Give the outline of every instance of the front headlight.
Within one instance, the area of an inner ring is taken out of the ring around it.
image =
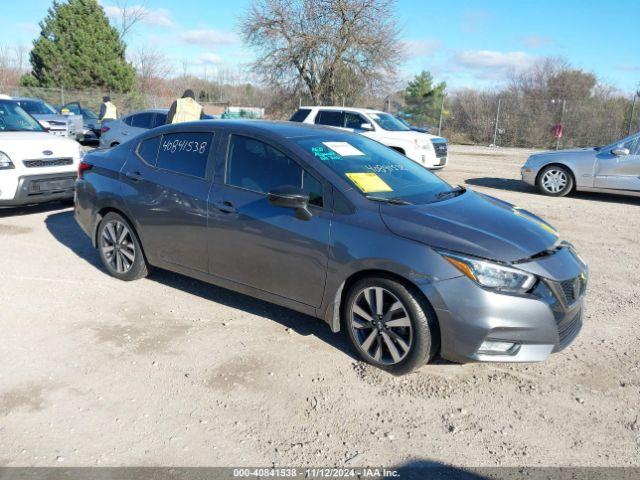
[[[0,170],[9,169],[11,169],[16,168],[15,167],[9,156],[4,153],[5,152],[0,152]]]
[[[460,254],[440,251],[440,253],[445,259],[466,276],[480,286],[485,288],[507,293],[526,293],[535,285],[537,278],[533,275],[521,270],[485,260]]]

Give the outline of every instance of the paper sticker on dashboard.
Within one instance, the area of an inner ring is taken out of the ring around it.
[[[356,173],[348,173],[344,174],[364,193],[383,192],[390,192],[394,190],[375,173],[370,172],[366,173],[358,172]]]
[[[352,145],[347,142],[323,142],[324,145],[332,150],[342,156],[364,156],[365,154]]]

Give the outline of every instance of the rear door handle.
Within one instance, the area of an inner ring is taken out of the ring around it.
[[[125,136],[129,134],[129,132],[127,131],[121,131],[121,134]]]
[[[236,211],[235,207],[233,207],[232,203],[228,201],[216,201],[218,202],[214,202],[214,206],[220,211],[224,213],[235,213]]]
[[[142,176],[140,172],[138,171],[129,171],[125,173],[125,175],[126,177],[135,182],[136,182],[142,179]]]

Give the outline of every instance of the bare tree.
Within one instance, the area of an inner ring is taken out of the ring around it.
[[[28,50],[26,46],[20,44],[14,45],[0,44],[0,91],[12,86],[17,86],[20,82],[20,78],[26,71],[26,57]]]
[[[136,72],[137,89],[141,92],[156,92],[162,85],[163,81],[168,77],[172,70],[166,56],[156,48],[143,46],[134,51],[131,60]]]
[[[117,0],[115,4],[118,11],[117,19],[116,20],[117,24],[116,27],[122,41],[126,36],[134,27],[136,25],[146,19],[149,14],[149,10],[146,6],[146,2],[131,5],[128,0]]]
[[[401,58],[401,45],[398,37],[399,31],[394,13],[395,0],[255,0],[241,23],[241,32],[246,43],[255,49],[259,56],[253,64],[254,71],[264,77],[270,85],[292,90],[301,82],[305,85],[314,103],[335,103],[349,100],[367,88],[372,89],[386,83],[394,77]]]

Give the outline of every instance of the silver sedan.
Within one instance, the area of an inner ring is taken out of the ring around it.
[[[640,132],[607,146],[546,152],[531,155],[521,169],[522,181],[537,187],[542,193],[551,196],[563,196],[575,190],[640,196]]]

